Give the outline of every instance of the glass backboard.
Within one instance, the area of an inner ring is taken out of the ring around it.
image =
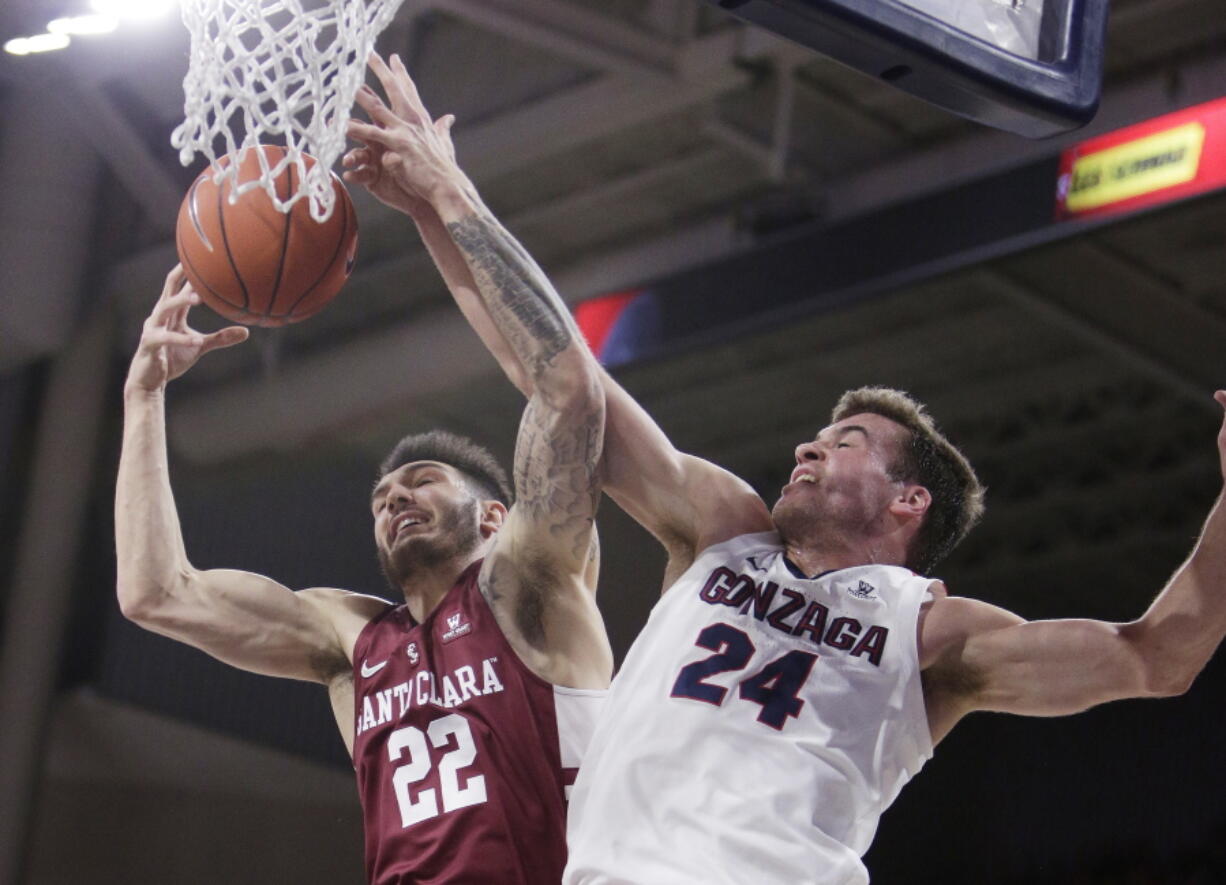
[[[708,0],[735,15],[849,65],[948,110],[991,126],[1038,139],[1085,125],[1098,109],[1108,0]]]

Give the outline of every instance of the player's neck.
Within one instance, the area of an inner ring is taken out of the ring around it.
[[[419,622],[425,619],[433,611],[452,588],[466,569],[484,556],[485,552],[483,545],[473,550],[428,567],[423,567],[401,581],[401,591],[413,617]]]
[[[905,549],[895,549],[897,545],[890,543],[888,539],[875,538],[871,539],[824,539],[820,542],[805,542],[785,540],[786,555],[791,564],[809,577],[831,571],[870,564],[903,565],[906,559]]]

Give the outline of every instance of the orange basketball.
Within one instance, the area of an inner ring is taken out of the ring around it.
[[[214,185],[212,166],[193,182],[180,208],[176,229],[177,251],[188,280],[207,305],[228,320],[248,325],[279,326],[305,319],[321,310],[340,290],[353,266],[357,242],[356,213],[342,181],[332,174],[336,200],[332,215],[320,224],[311,217],[307,198],[295,202],[288,214],[278,211],[262,187],[246,191],[231,205],[228,184]],[[286,200],[298,185],[298,171],[291,163],[274,182],[279,199]],[[260,179],[259,159],[252,148],[243,159],[238,176],[239,183]],[[271,169],[285,155],[284,147],[261,145]],[[233,162],[233,154],[218,159],[216,166]],[[315,164],[314,158],[304,155],[308,169]]]

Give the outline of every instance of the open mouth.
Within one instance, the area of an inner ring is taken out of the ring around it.
[[[792,472],[789,484],[803,483],[808,484],[817,484],[818,480],[816,476],[806,470],[802,467],[798,467]]]
[[[425,524],[427,520],[423,514],[414,512],[406,512],[397,516],[391,523],[389,533],[389,544],[394,544],[399,537],[407,530],[419,525]]]

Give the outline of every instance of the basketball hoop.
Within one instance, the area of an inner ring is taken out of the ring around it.
[[[231,201],[244,192],[262,186],[278,210],[286,213],[298,199],[309,198],[312,217],[321,222],[330,216],[336,198],[330,171],[345,147],[345,125],[357,91],[364,81],[366,61],[379,33],[390,23],[402,0],[182,0],[182,18],[191,35],[189,70],[184,81],[185,120],[170,136],[185,166],[200,152],[219,170],[214,183],[228,182]],[[283,142],[287,151],[272,165],[264,151],[258,151],[260,178],[237,184],[237,172],[247,151],[259,143]],[[297,187],[288,195],[277,194],[274,184],[290,165],[295,166]],[[216,164],[218,157],[241,151],[238,163]],[[318,162],[308,165],[302,155],[312,155]]]

